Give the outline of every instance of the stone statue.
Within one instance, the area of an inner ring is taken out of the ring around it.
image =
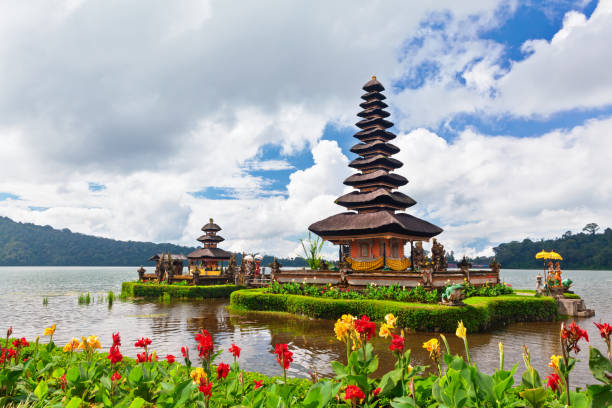
[[[277,258],[274,258],[272,263],[269,264],[270,270],[271,268],[270,280],[273,281],[275,280],[277,275],[280,273],[280,269],[283,265],[278,262]]]
[[[447,269],[447,264],[445,256],[445,251],[443,246],[444,245],[440,244],[434,237],[431,252],[432,250],[432,256],[433,268],[435,272],[445,272]]]
[[[412,260],[415,268],[421,268],[423,265],[425,261],[424,250],[422,246],[422,242],[418,240],[413,249]]]
[[[442,304],[449,306],[458,306],[463,304],[462,299],[464,298],[463,289],[463,284],[456,284],[450,286],[446,288],[442,295]]]
[[[141,267],[137,270],[138,276],[139,281],[142,281],[144,277],[144,275],[146,271],[146,270],[141,264]]]
[[[536,295],[541,296],[544,294],[544,289],[542,286],[542,277],[539,273],[536,277],[536,283],[537,281],[536,290]]]

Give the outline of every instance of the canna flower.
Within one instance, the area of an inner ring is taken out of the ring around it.
[[[121,346],[121,341],[119,333],[112,333],[113,346]]]
[[[11,325],[7,330],[7,332],[6,337],[8,338],[12,335],[13,331],[13,329]]]
[[[43,334],[45,336],[53,336],[54,333],[56,328],[56,324],[54,323],[51,327],[45,328]]]
[[[199,353],[199,357],[202,358],[202,357],[207,358],[210,356],[214,348],[212,337],[206,329],[203,329],[202,332],[197,334],[195,340],[199,342],[197,346]]]
[[[551,388],[551,390],[555,392],[559,390],[560,388],[560,383],[561,379],[559,375],[556,373],[551,373],[550,375],[545,378],[547,378],[547,382],[546,387]]]
[[[195,384],[199,384],[201,379],[207,377],[206,373],[202,367],[198,367],[191,371],[190,375],[194,383]]]
[[[400,353],[404,350],[404,346],[405,338],[402,336],[391,334],[392,338],[392,342],[389,348],[392,351],[397,351]]]
[[[218,377],[219,379],[223,379],[226,378],[230,370],[230,368],[228,364],[224,363],[220,363],[217,367],[216,372],[217,370]]]
[[[119,352],[119,348],[120,347],[112,345],[110,349],[107,358],[110,360],[111,364],[115,364],[121,361],[123,357],[120,351]]]
[[[458,326],[456,330],[456,336],[460,338],[465,340],[466,336],[466,329],[462,321],[459,321]]]
[[[382,391],[380,387],[378,387],[372,391],[371,394],[374,396],[376,396]]]
[[[170,354],[167,354],[165,358],[168,363],[171,364],[175,362],[175,356]]]
[[[440,346],[439,342],[437,338],[433,338],[428,341],[424,343],[423,344],[423,348],[427,350],[430,354],[430,357],[439,357],[440,355]]]
[[[341,318],[337,320],[336,324],[334,326],[334,331],[338,340],[341,341],[347,341],[351,334],[355,329],[354,322],[356,318],[349,314],[344,314]]]
[[[380,328],[379,332],[379,336],[382,337],[386,338],[390,335],[392,334],[390,330],[392,327],[387,324],[388,323],[383,323]]]
[[[600,336],[608,342],[609,340],[610,342],[610,336],[612,333],[612,327],[611,325],[607,323],[602,323],[604,324],[594,322],[595,326],[599,329],[600,332]]]
[[[376,330],[376,323],[371,321],[367,315],[363,315],[361,319],[355,321],[355,329],[360,335],[364,336],[366,340],[370,340],[375,334]]]
[[[65,389],[67,385],[67,381],[66,376],[64,373],[58,380],[60,387],[63,391]]]
[[[567,353],[573,350],[577,354],[580,350],[580,346],[579,348],[578,343],[581,339],[585,339],[588,343],[589,341],[588,333],[579,327],[574,321],[567,327],[564,321],[561,326],[561,338],[562,344]]]
[[[187,347],[181,347],[181,352],[184,358],[188,358],[189,350],[189,348]]]
[[[390,313],[385,316],[385,321],[388,326],[392,329],[395,328],[396,320],[398,319],[392,314]]]
[[[263,380],[258,380],[260,381],[254,380],[254,389],[256,390],[262,387],[263,385]]]
[[[200,384],[198,388],[205,398],[210,398],[212,394],[212,383],[208,381],[206,377],[201,377],[200,380],[199,384]]]
[[[116,382],[114,381],[119,381],[121,378],[121,376],[116,370],[111,377],[111,381]]]
[[[87,343],[90,349],[95,350],[95,349],[99,349],[101,348],[101,344],[99,340],[98,336],[97,336],[92,335],[87,338]]]
[[[233,356],[235,358],[239,358],[241,350],[241,348],[232,343],[232,345],[228,350]]]
[[[64,346],[63,351],[66,352],[71,352],[79,349],[80,342],[78,338],[72,338],[72,340]]]
[[[363,392],[358,386],[352,385],[348,385],[345,391],[345,395],[344,399],[349,400],[353,402],[356,402],[357,400],[361,400],[365,398],[365,394]]]
[[[135,343],[135,347],[139,348],[143,348],[147,347],[152,343],[151,339],[143,337]]]
[[[562,357],[561,355],[552,355],[550,358],[549,368],[550,367],[551,367],[558,370],[559,368],[559,362]]]
[[[276,344],[274,354],[278,355],[277,356],[277,361],[286,371],[289,367],[291,362],[293,362],[293,357],[292,359],[293,353],[288,350],[287,344]]]

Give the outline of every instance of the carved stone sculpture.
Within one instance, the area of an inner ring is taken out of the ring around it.
[[[435,272],[445,272],[447,269],[447,264],[445,256],[445,251],[443,246],[444,245],[440,244],[434,237],[431,252],[432,250],[432,256],[433,268]]]
[[[142,281],[144,277],[144,275],[146,271],[146,270],[141,264],[141,267],[137,270],[138,276],[139,281]]]
[[[446,289],[442,295],[442,304],[449,306],[458,306],[463,305],[462,299],[464,298],[463,289],[463,284],[456,284],[448,287]]]
[[[277,275],[280,273],[280,269],[282,266],[283,265],[278,262],[277,258],[274,258],[272,263],[268,264],[271,269],[271,271],[270,280],[273,281],[275,280]]]
[[[536,293],[538,296],[542,296],[544,293],[544,289],[542,285],[542,277],[539,273],[536,277],[536,283],[537,281],[536,289]]]
[[[423,265],[425,261],[424,250],[422,246],[422,242],[418,240],[413,249],[412,260],[415,268],[421,268]]]

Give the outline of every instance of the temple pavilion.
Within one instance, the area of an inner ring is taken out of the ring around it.
[[[442,232],[442,229],[428,222],[403,212],[417,203],[414,199],[396,190],[409,182],[406,178],[393,172],[404,164],[391,156],[401,151],[398,147],[388,142],[397,136],[389,130],[394,124],[386,119],[391,115],[384,109],[389,106],[383,101],[387,98],[382,94],[385,87],[373,76],[363,87],[365,94],[360,97],[364,100],[360,105],[363,109],[357,116],[363,118],[355,124],[360,130],[353,136],[360,141],[349,150],[358,155],[348,166],[358,171],[344,180],[344,184],[353,187],[355,190],[338,198],[335,202],[349,210],[317,222],[309,226],[309,230],[326,240],[341,246],[340,256],[351,265],[353,270],[364,271],[382,269],[401,271],[411,267],[412,250],[414,241],[426,241]]]
[[[203,244],[203,247],[192,252],[188,255],[189,265],[189,269],[192,274],[196,267],[199,269],[201,274],[211,275],[210,271],[219,271],[219,264],[229,260],[232,254],[229,252],[217,247],[220,242],[224,241],[224,238],[216,234],[222,229],[215,223],[211,217],[208,223],[201,228],[205,235],[200,236],[197,240]]]

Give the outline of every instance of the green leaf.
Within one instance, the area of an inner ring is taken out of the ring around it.
[[[79,408],[81,405],[82,401],[81,399],[77,397],[73,397],[66,405],[65,408]]]
[[[390,403],[393,408],[416,408],[418,407],[413,399],[409,397],[398,397],[394,399]]]
[[[129,406],[129,408],[140,408],[145,404],[145,400],[139,397],[137,397]]]
[[[336,374],[336,379],[340,380],[348,375],[348,367],[337,361],[332,361],[331,364],[332,369],[333,369]]]
[[[535,388],[533,389],[528,389],[524,391],[519,394],[522,398],[526,400],[529,406],[533,408],[541,408],[545,406],[546,396],[546,390],[542,388]]]
[[[592,408],[601,408],[608,407],[612,406],[612,385],[603,385],[595,384],[587,387],[587,391],[588,395],[592,398]]]
[[[588,408],[589,406],[589,402],[586,395],[583,393],[574,392],[570,392],[571,407],[576,408]]]
[[[59,378],[63,375],[65,374],[65,369],[60,367],[61,368],[57,368],[53,371],[52,376],[54,378]]]
[[[535,368],[531,367],[523,373],[522,378],[522,384],[525,388],[529,389],[533,389],[542,387],[542,383],[539,374]]]
[[[46,381],[45,380],[41,380],[38,384],[34,391],[34,393],[39,400],[42,400],[44,397],[48,392],[48,385]]]
[[[110,378],[106,376],[104,376],[100,378],[100,382],[104,388],[108,389],[110,390],[112,386]]]
[[[393,390],[401,380],[402,369],[395,369],[384,374],[380,381],[379,386],[381,389],[380,395],[382,396],[385,395]]]
[[[69,368],[67,373],[66,376],[67,381],[74,383],[78,381],[80,377],[80,372],[78,368],[73,366]]]
[[[305,408],[321,408],[325,407],[328,403],[337,393],[341,386],[340,383],[335,384],[329,381],[323,381],[316,383],[310,388],[304,399],[303,403]]]
[[[143,376],[143,374],[141,366],[135,366],[130,372],[128,376],[129,381],[135,384],[137,384],[142,380]]]
[[[589,350],[589,367],[594,377],[598,380],[606,384],[610,383],[610,379],[606,376],[606,372],[612,375],[612,365],[608,359],[602,355],[600,351],[590,345]]]

